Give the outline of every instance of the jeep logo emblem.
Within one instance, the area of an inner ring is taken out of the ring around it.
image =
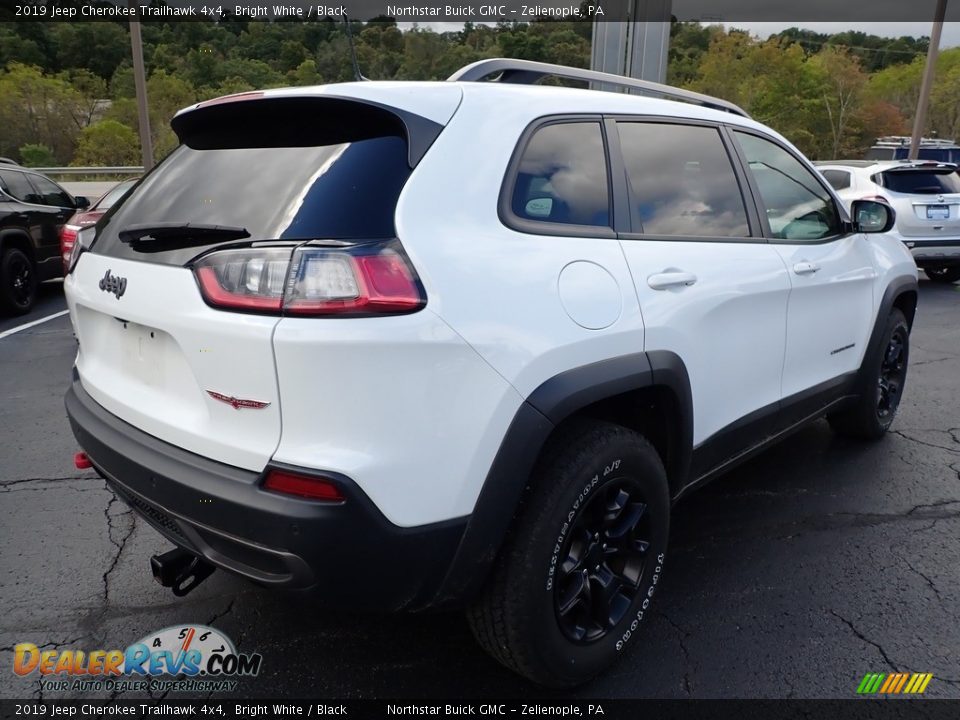
[[[127,279],[112,275],[108,268],[103,277],[99,282],[99,288],[103,291],[113,293],[118,300],[125,292],[127,283]]]

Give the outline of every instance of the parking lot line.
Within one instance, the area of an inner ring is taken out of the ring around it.
[[[67,314],[70,310],[64,310],[7,330],[0,333],[0,339],[3,339],[20,331],[25,330]]]

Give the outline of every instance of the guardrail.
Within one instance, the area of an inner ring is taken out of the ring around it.
[[[34,167],[29,169],[46,175],[63,176],[94,176],[107,175],[134,176],[141,175],[145,172],[143,166],[122,166],[100,167],[74,167]]]

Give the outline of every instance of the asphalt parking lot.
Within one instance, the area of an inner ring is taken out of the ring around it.
[[[960,287],[935,285],[922,278],[906,394],[893,432],[877,445],[838,440],[821,421],[709,486],[676,507],[664,577],[639,645],[612,671],[571,696],[586,698],[653,697],[850,698],[866,672],[932,672],[926,697],[960,699]],[[21,641],[58,649],[122,648],[151,631],[182,623],[207,623],[227,633],[242,651],[264,654],[260,676],[242,681],[234,697],[402,698],[457,697],[529,697],[544,694],[498,666],[477,647],[460,616],[369,617],[330,612],[312,598],[262,590],[219,571],[187,598],[177,598],[151,579],[147,559],[170,545],[119,501],[92,472],[73,469],[75,446],[62,406],[75,347],[66,315],[4,337],[3,331],[64,309],[60,286],[45,287],[39,308],[29,318],[0,318],[0,548],[0,698],[37,697],[37,683],[12,674],[13,646]]]

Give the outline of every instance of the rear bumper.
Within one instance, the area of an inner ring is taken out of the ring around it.
[[[406,529],[390,523],[356,484],[343,476],[334,476],[347,500],[337,504],[305,501],[262,490],[263,475],[216,462],[164,442],[141,431],[109,413],[87,394],[74,370],[74,379],[64,401],[75,437],[100,474],[124,501],[171,542],[199,555],[215,565],[266,586],[296,588],[317,587],[323,598],[338,606],[384,611],[423,609],[430,606],[450,566],[466,525],[466,518]]]
[[[901,236],[901,240],[910,251],[918,267],[932,266],[930,267],[960,265],[960,237],[954,238],[916,239]]]

